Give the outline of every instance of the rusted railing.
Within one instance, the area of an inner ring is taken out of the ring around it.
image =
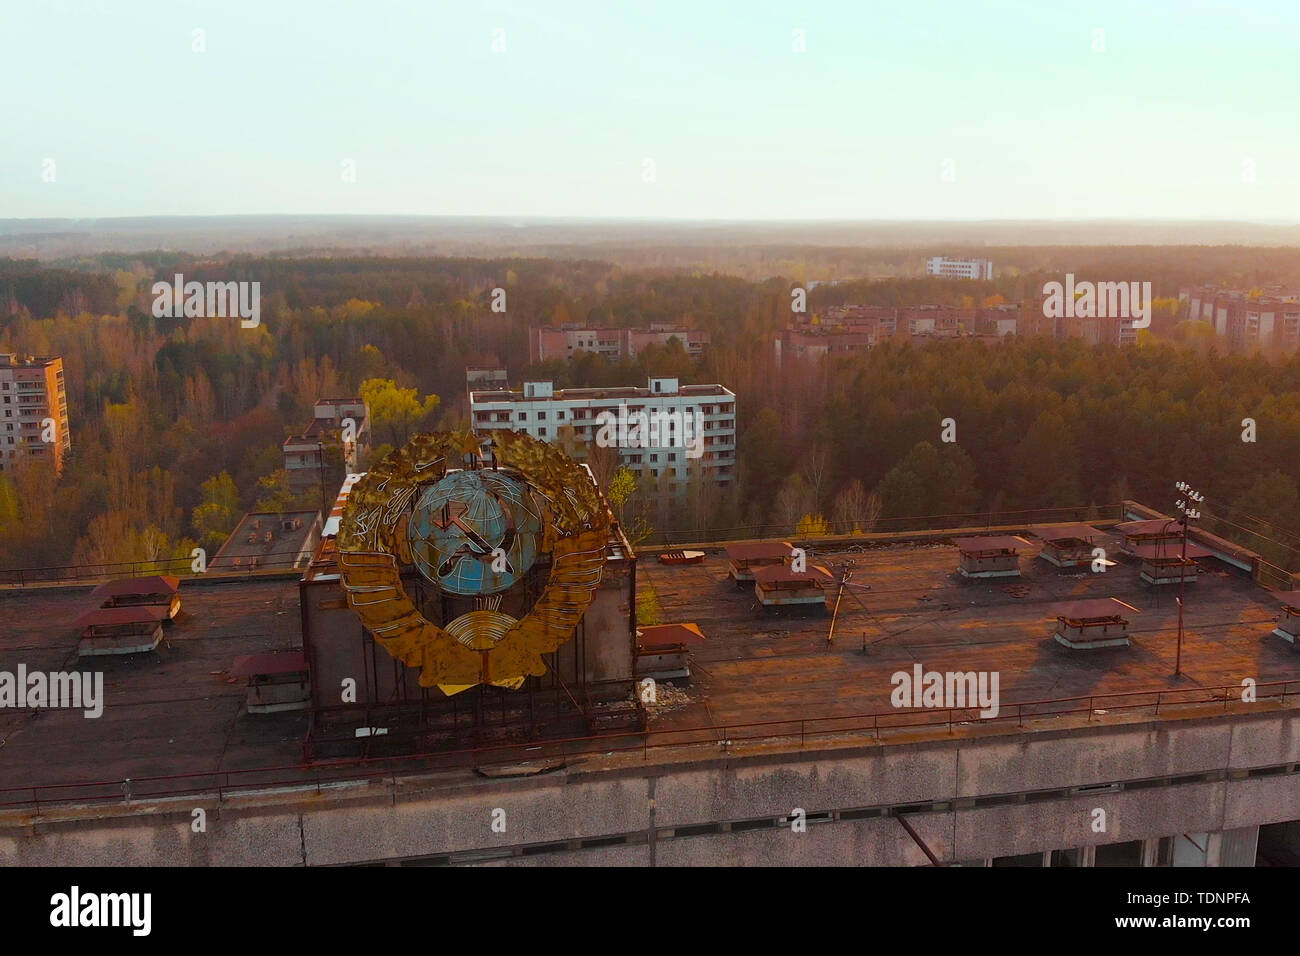
[[[639,752],[643,761],[655,752],[709,745],[728,751],[737,744],[756,741],[798,741],[801,748],[814,738],[868,734],[879,741],[886,732],[931,727],[952,732],[960,724],[1039,720],[1081,714],[1094,715],[1146,709],[1157,716],[1164,708],[1221,703],[1225,713],[1230,703],[1242,701],[1243,686],[1231,684],[1222,686],[1113,693],[1003,704],[996,716],[981,717],[979,706],[894,710],[864,714],[815,717],[533,741],[409,755],[322,761],[306,764],[161,775],[124,780],[85,781],[0,788],[0,807],[42,807],[56,804],[126,802],[192,795],[222,799],[228,794],[264,790],[307,789],[320,793],[327,787],[389,779],[396,785],[398,775],[453,769],[480,768],[542,759]],[[1256,684],[1256,700],[1285,700],[1300,693],[1299,679]]]

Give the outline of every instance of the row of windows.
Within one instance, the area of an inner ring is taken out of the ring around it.
[[[573,409],[572,420],[596,419],[605,412],[617,416],[619,412],[617,407],[610,408],[581,408]],[[509,421],[511,412],[507,411],[476,411],[475,420],[480,422],[497,421]],[[730,414],[733,410],[733,404],[723,404],[698,406],[701,414]],[[635,414],[646,410],[646,405],[628,406],[628,414]],[[529,421],[529,411],[516,411],[517,419],[522,422]],[[537,421],[548,421],[548,411],[540,410],[535,413]],[[555,410],[555,421],[566,421],[566,410]]]
[[[510,424],[509,415],[502,413],[493,416],[486,413],[477,413],[475,420],[477,424]],[[704,430],[725,432],[734,429],[734,418],[724,421],[704,423]],[[600,426],[592,425],[580,425],[574,427],[574,432],[577,437],[585,439],[593,439]],[[721,443],[727,444],[735,440],[731,435],[705,436],[705,444]],[[538,437],[548,437],[548,426],[537,426]],[[521,422],[525,421],[527,416],[522,416]]]

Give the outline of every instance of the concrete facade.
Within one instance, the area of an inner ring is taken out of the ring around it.
[[[61,473],[64,457],[72,449],[62,357],[26,357],[13,353],[0,353],[0,472],[11,471],[28,461],[51,461],[56,473]]]
[[[1204,835],[1198,852],[1176,847],[1174,863],[1199,865],[1249,861],[1258,827],[1300,820],[1300,789],[1293,778],[1300,760],[1300,706],[1274,703],[1207,705],[1175,715],[1059,719],[1020,729],[1008,724],[966,726],[933,737],[869,743],[810,744],[780,753],[755,741],[728,753],[719,745],[576,760],[567,768],[525,777],[487,779],[467,771],[417,778],[392,777],[291,790],[80,807],[13,809],[0,813],[0,865],[333,865],[362,863],[567,865],[925,865],[927,857],[891,816],[902,813],[942,862],[981,866],[993,859],[1070,850],[1086,866],[1103,846],[1133,843],[1148,866],[1184,835]],[[206,812],[206,832],[193,832],[197,808]],[[791,824],[798,808],[807,815],[802,832]]]

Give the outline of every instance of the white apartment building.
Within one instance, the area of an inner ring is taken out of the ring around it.
[[[670,493],[683,493],[694,472],[725,487],[734,481],[736,457],[736,418],[734,393],[721,385],[681,385],[677,378],[650,378],[646,387],[554,389],[552,382],[526,382],[522,390],[471,390],[470,407],[474,429],[481,435],[496,430],[516,430],[546,441],[554,441],[565,426],[572,427],[578,440],[594,447],[602,427],[602,413],[626,419],[643,413],[648,416],[676,414],[702,423],[699,436],[687,431],[685,442],[618,448],[623,463],[644,479],[660,481],[660,488]]]
[[[939,256],[927,259],[927,274],[947,278],[958,278],[991,280],[993,276],[993,264],[991,260],[980,258],[964,259]]]

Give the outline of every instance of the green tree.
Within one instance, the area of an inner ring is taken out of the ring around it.
[[[620,467],[615,473],[608,486],[607,495],[610,502],[614,507],[615,514],[622,521],[625,506],[632,495],[636,493],[638,485],[637,477],[631,470],[625,467]]]
[[[1030,426],[1012,458],[1013,492],[1014,507],[1019,509],[1073,507],[1084,503],[1080,477],[1082,465],[1074,434],[1061,415],[1055,412],[1043,412]]]
[[[979,505],[980,494],[976,484],[976,470],[968,455],[955,444],[944,444],[942,450],[925,441],[914,446],[905,458],[885,475],[878,490],[882,503],[882,515],[892,517],[968,514],[973,513]]]
[[[1258,534],[1247,532],[1243,543],[1262,554],[1271,563],[1290,570],[1300,565],[1300,554],[1284,545],[1292,545],[1298,534],[1297,524],[1300,513],[1300,491],[1294,478],[1278,469],[1258,477],[1247,491],[1238,501],[1231,519],[1238,525],[1258,531]],[[1226,531],[1236,530],[1230,527]]]
[[[645,584],[638,584],[636,601],[637,609],[637,626],[652,626],[662,623],[662,611],[657,592],[653,586],[647,583]]]
[[[296,496],[291,489],[289,472],[284,469],[278,469],[258,480],[259,496],[252,510],[258,512],[281,513],[304,510],[316,510],[320,508],[319,491],[314,498],[310,491]]]
[[[614,474],[607,487],[606,495],[613,508],[620,527],[630,543],[635,546],[648,538],[655,532],[647,517],[644,507],[630,508],[629,503],[635,503],[640,496],[640,482],[636,474],[626,467],[620,467]]]
[[[399,388],[392,379],[368,379],[360,386],[360,396],[366,402],[370,412],[372,432],[377,439],[398,446],[403,445],[429,418],[439,405],[440,400],[437,395],[429,394],[421,401],[416,388]]]
[[[241,515],[238,490],[229,472],[223,472],[203,482],[201,489],[201,502],[192,510],[191,523],[199,538],[200,544],[206,548],[220,547],[236,526]]]

